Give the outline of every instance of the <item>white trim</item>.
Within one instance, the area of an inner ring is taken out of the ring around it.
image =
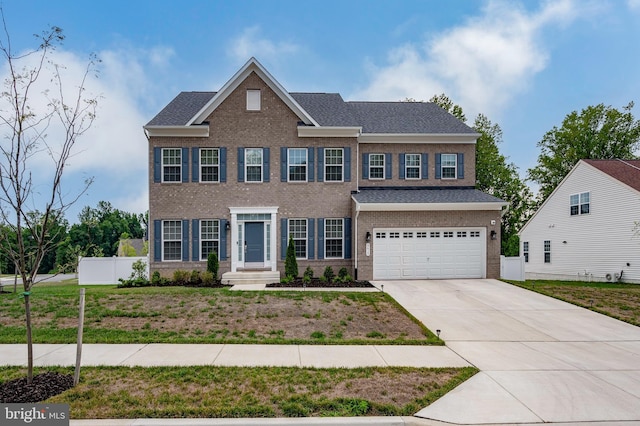
[[[310,126],[298,126],[298,137],[359,137],[362,131],[362,127],[324,127],[320,126],[316,127]]]
[[[308,148],[300,147],[288,147],[287,150],[287,177],[286,182],[291,183],[307,183],[309,175],[309,166],[313,167],[315,165],[310,165],[308,160],[309,154]],[[301,166],[296,164],[291,164],[291,150],[300,150],[305,152],[305,165],[304,163],[305,171],[305,176],[304,180],[290,180],[291,172],[290,167],[296,167]]]
[[[368,180],[374,180],[383,181],[388,178],[385,174],[386,170],[386,155],[383,153],[368,153],[369,170],[368,171]],[[376,165],[372,166],[372,156],[382,156],[382,166]],[[378,169],[382,167],[382,177],[371,177],[372,168]]]
[[[458,144],[463,144],[476,143],[477,138],[481,136],[479,133],[459,134],[427,134],[423,133],[413,134],[407,134],[363,133],[358,138],[358,143],[399,143],[403,144],[412,143],[435,143]]]
[[[202,123],[252,72],[256,73],[304,123],[315,126],[319,125],[289,94],[267,70],[259,63],[255,57],[251,57],[245,64],[213,97],[194,117],[189,120],[187,126],[197,123]]]
[[[267,260],[265,254],[264,267],[271,267],[271,271],[277,271],[277,254],[278,230],[277,215],[278,207],[268,206],[270,207],[229,207],[231,218],[230,222],[231,230],[230,259],[231,257],[231,272],[237,272],[238,268],[242,268],[245,266],[244,259],[238,260],[238,246],[239,242],[238,227],[238,214],[270,214],[270,220],[265,220],[262,222],[270,224],[271,235],[269,248],[270,254],[270,260]],[[265,224],[265,252],[266,254],[266,237],[267,227]]]
[[[143,126],[147,137],[209,137],[209,124],[205,125],[181,126]]]
[[[498,211],[509,205],[506,203],[493,202],[463,203],[359,203],[352,197],[356,205],[356,211],[489,211],[493,210]]]

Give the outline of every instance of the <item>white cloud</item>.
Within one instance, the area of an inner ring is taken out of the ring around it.
[[[262,60],[271,60],[276,59],[280,56],[297,52],[299,48],[296,44],[288,42],[275,42],[261,36],[261,31],[259,26],[253,26],[244,29],[241,35],[234,39],[231,43],[228,50],[229,55],[239,62],[245,62],[251,57],[256,57]]]
[[[409,97],[426,101],[435,94],[444,93],[463,106],[469,118],[480,112],[491,115],[506,107],[515,95],[525,90],[533,77],[546,67],[550,55],[541,44],[540,37],[546,27],[568,25],[578,14],[577,7],[572,0],[546,2],[537,12],[528,12],[512,2],[492,1],[487,4],[480,16],[469,19],[461,25],[436,35],[420,45],[411,44],[398,47],[388,54],[388,65],[374,68],[369,86],[353,95],[353,99],[374,99],[397,100]]]

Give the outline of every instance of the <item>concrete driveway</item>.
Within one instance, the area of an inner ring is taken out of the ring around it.
[[[495,280],[386,281],[373,283],[378,287],[383,284],[386,291],[431,330],[441,330],[441,337],[452,350],[480,369],[480,373],[416,415],[425,418],[459,424],[506,423],[640,421],[640,328],[566,303]]]

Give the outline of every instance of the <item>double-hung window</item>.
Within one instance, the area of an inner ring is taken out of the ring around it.
[[[421,179],[421,154],[405,154],[405,179]]]
[[[523,254],[525,263],[528,263],[529,261],[529,242],[523,242]]]
[[[307,182],[308,149],[304,148],[289,148],[287,153],[288,169],[288,182]]]
[[[551,263],[551,241],[549,240],[545,240],[544,243],[544,263]]]
[[[162,148],[162,182],[181,182],[182,176],[182,150],[179,148]]]
[[[289,230],[289,234],[293,239],[295,250],[296,258],[301,259],[307,259],[307,219],[289,219],[288,222]]]
[[[587,214],[590,212],[590,193],[588,192],[578,194],[574,194],[570,196],[570,216],[578,215]]]
[[[210,253],[215,252],[219,257],[219,247],[220,231],[219,220],[200,220],[200,252],[201,260],[207,260]]]
[[[343,219],[325,219],[325,258],[344,258],[344,223]]]
[[[384,173],[385,167],[385,154],[369,154],[369,179],[385,179]]]
[[[166,220],[162,222],[163,231],[162,229],[162,259],[165,261],[178,261],[182,259],[182,221],[178,220]]]
[[[262,182],[263,176],[262,168],[263,166],[263,148],[245,148],[245,182]]]
[[[457,154],[441,154],[441,175],[442,179],[456,179],[457,175]]]
[[[324,180],[327,182],[342,182],[343,180],[344,156],[344,152],[342,148],[327,148],[324,150],[325,160],[325,175]]]
[[[219,149],[215,148],[206,148],[200,149],[200,178],[201,182],[220,182],[220,164]]]

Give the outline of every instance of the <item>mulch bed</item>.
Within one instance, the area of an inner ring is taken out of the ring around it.
[[[313,279],[308,283],[304,283],[301,279],[297,279],[288,283],[277,283],[267,284],[267,288],[374,288],[374,286],[367,281],[354,281],[343,283],[345,282],[328,282],[317,279]]]
[[[32,383],[28,386],[26,377],[13,380],[0,384],[0,403],[35,403],[40,402],[73,388],[73,376],[59,373],[47,372],[33,377]]]

